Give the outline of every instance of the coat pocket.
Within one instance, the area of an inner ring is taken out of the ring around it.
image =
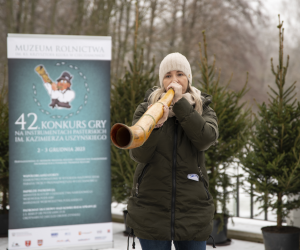
[[[146,164],[138,178],[135,189],[135,196],[138,197],[139,191],[139,189],[145,174],[149,166],[149,164]]]
[[[200,175],[200,179],[203,183],[204,188],[207,194],[207,200],[211,199],[210,198],[210,195],[208,189],[208,184],[205,180],[201,169],[199,165],[198,167]]]

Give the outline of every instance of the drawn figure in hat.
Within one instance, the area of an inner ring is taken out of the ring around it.
[[[71,108],[70,102],[75,98],[75,93],[71,88],[71,81],[72,77],[69,72],[66,71],[62,73],[62,75],[57,79],[57,83],[53,82],[50,82],[43,78],[44,82],[44,85],[47,91],[50,96],[52,101],[50,105],[53,108],[57,106],[59,108]]]

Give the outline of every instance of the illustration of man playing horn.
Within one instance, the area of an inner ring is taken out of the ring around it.
[[[69,72],[66,71],[62,73],[62,75],[57,79],[57,83],[51,81],[51,80],[48,75],[43,66],[37,66],[36,69],[37,73],[41,76],[44,82],[44,85],[52,101],[50,105],[53,108],[57,107],[60,108],[71,108],[70,102],[75,98],[75,93],[71,88],[71,81],[72,77]]]

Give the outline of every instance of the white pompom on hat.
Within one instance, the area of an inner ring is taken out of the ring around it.
[[[171,71],[176,70],[182,71],[187,77],[189,82],[189,85],[192,85],[192,77],[191,68],[189,63],[186,57],[181,54],[177,52],[176,53],[172,53],[167,55],[161,62],[159,69],[159,79],[161,87],[163,87],[163,81],[165,74]]]

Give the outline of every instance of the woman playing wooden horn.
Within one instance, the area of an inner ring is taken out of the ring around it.
[[[143,250],[170,250],[172,241],[177,249],[202,250],[206,249],[206,241],[210,236],[212,229],[212,222],[215,210],[212,198],[208,191],[208,178],[205,166],[204,153],[218,138],[218,124],[216,114],[209,106],[211,102],[211,96],[201,92],[192,85],[192,75],[190,65],[186,57],[178,53],[171,53],[164,58],[160,64],[159,73],[160,88],[147,91],[147,102],[140,103],[135,112],[132,124],[135,124],[151,105],[159,100],[172,87],[175,93],[171,107],[164,106],[164,115],[158,122],[148,139],[142,146],[130,150],[130,155],[138,164],[135,172],[132,193],[128,203],[127,225],[134,230],[134,234],[139,238]]]

